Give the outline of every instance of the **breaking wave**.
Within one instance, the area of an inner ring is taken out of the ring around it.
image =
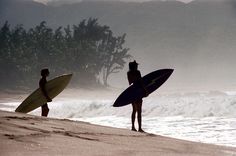
[[[143,100],[143,116],[150,117],[162,117],[173,116],[196,117],[236,117],[236,96],[234,95],[221,94],[203,93],[196,93],[192,94],[187,94],[157,95],[151,96]],[[114,108],[112,105],[114,101],[112,100],[97,99],[93,100],[68,99],[63,101],[57,101],[50,105],[50,113],[53,117],[74,118],[89,117],[110,116],[125,117],[129,117],[131,113],[131,104],[124,107]]]

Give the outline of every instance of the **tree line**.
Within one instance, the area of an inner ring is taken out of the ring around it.
[[[64,73],[73,73],[73,83],[86,86],[87,85],[94,85],[98,84],[106,86],[108,85],[108,78],[111,74],[116,73],[122,70],[127,60],[132,56],[128,53],[129,49],[124,47],[126,34],[119,36],[115,36],[109,27],[110,26],[99,24],[97,19],[90,18],[81,21],[78,25],[63,27],[58,27],[57,29],[53,29],[46,25],[45,21],[34,27],[27,30],[21,25],[17,25],[12,29],[7,21],[2,25],[0,32],[0,77],[1,81],[0,86],[2,88],[25,86],[31,87],[32,82],[37,82],[40,77],[40,69],[47,67],[53,75],[58,75]]]

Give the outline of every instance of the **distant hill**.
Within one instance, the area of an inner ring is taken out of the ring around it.
[[[173,79],[174,84],[181,87],[184,84],[195,86],[204,86],[206,84],[213,87],[236,86],[235,57],[236,59],[236,2],[232,0],[217,1],[213,0],[196,0],[187,4],[177,1],[156,1],[139,3],[129,2],[98,2],[86,1],[78,3],[68,4],[51,3],[45,5],[27,0],[1,0],[0,5],[0,25],[7,19],[12,25],[21,24],[28,28],[40,23],[43,20],[47,21],[48,25],[54,27],[77,24],[83,19],[91,17],[98,18],[100,23],[110,26],[112,30],[118,34],[127,33],[127,46],[131,48],[131,53],[140,64],[141,70],[145,73],[158,68],[171,67],[176,69]]]

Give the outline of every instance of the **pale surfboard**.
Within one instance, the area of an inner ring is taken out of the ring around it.
[[[31,94],[19,105],[15,111],[16,112],[28,113],[29,112],[43,105],[43,104],[47,103],[47,101],[40,88],[39,88],[36,90]],[[45,88],[47,92],[49,97],[52,99],[62,92],[68,84],[71,79],[72,75],[73,74],[66,74],[68,75],[64,75],[60,76],[48,81],[45,86]]]

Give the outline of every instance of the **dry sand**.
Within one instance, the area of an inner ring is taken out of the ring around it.
[[[170,156],[214,156],[236,156],[236,148],[197,143],[149,134],[145,133],[133,132],[129,130],[113,128],[89,124],[82,122],[76,122],[67,120],[63,120],[41,117],[18,113],[0,111],[0,156],[15,156],[22,155],[26,156],[51,155],[49,156],[58,155],[93,156],[103,156],[107,155],[112,156]]]

